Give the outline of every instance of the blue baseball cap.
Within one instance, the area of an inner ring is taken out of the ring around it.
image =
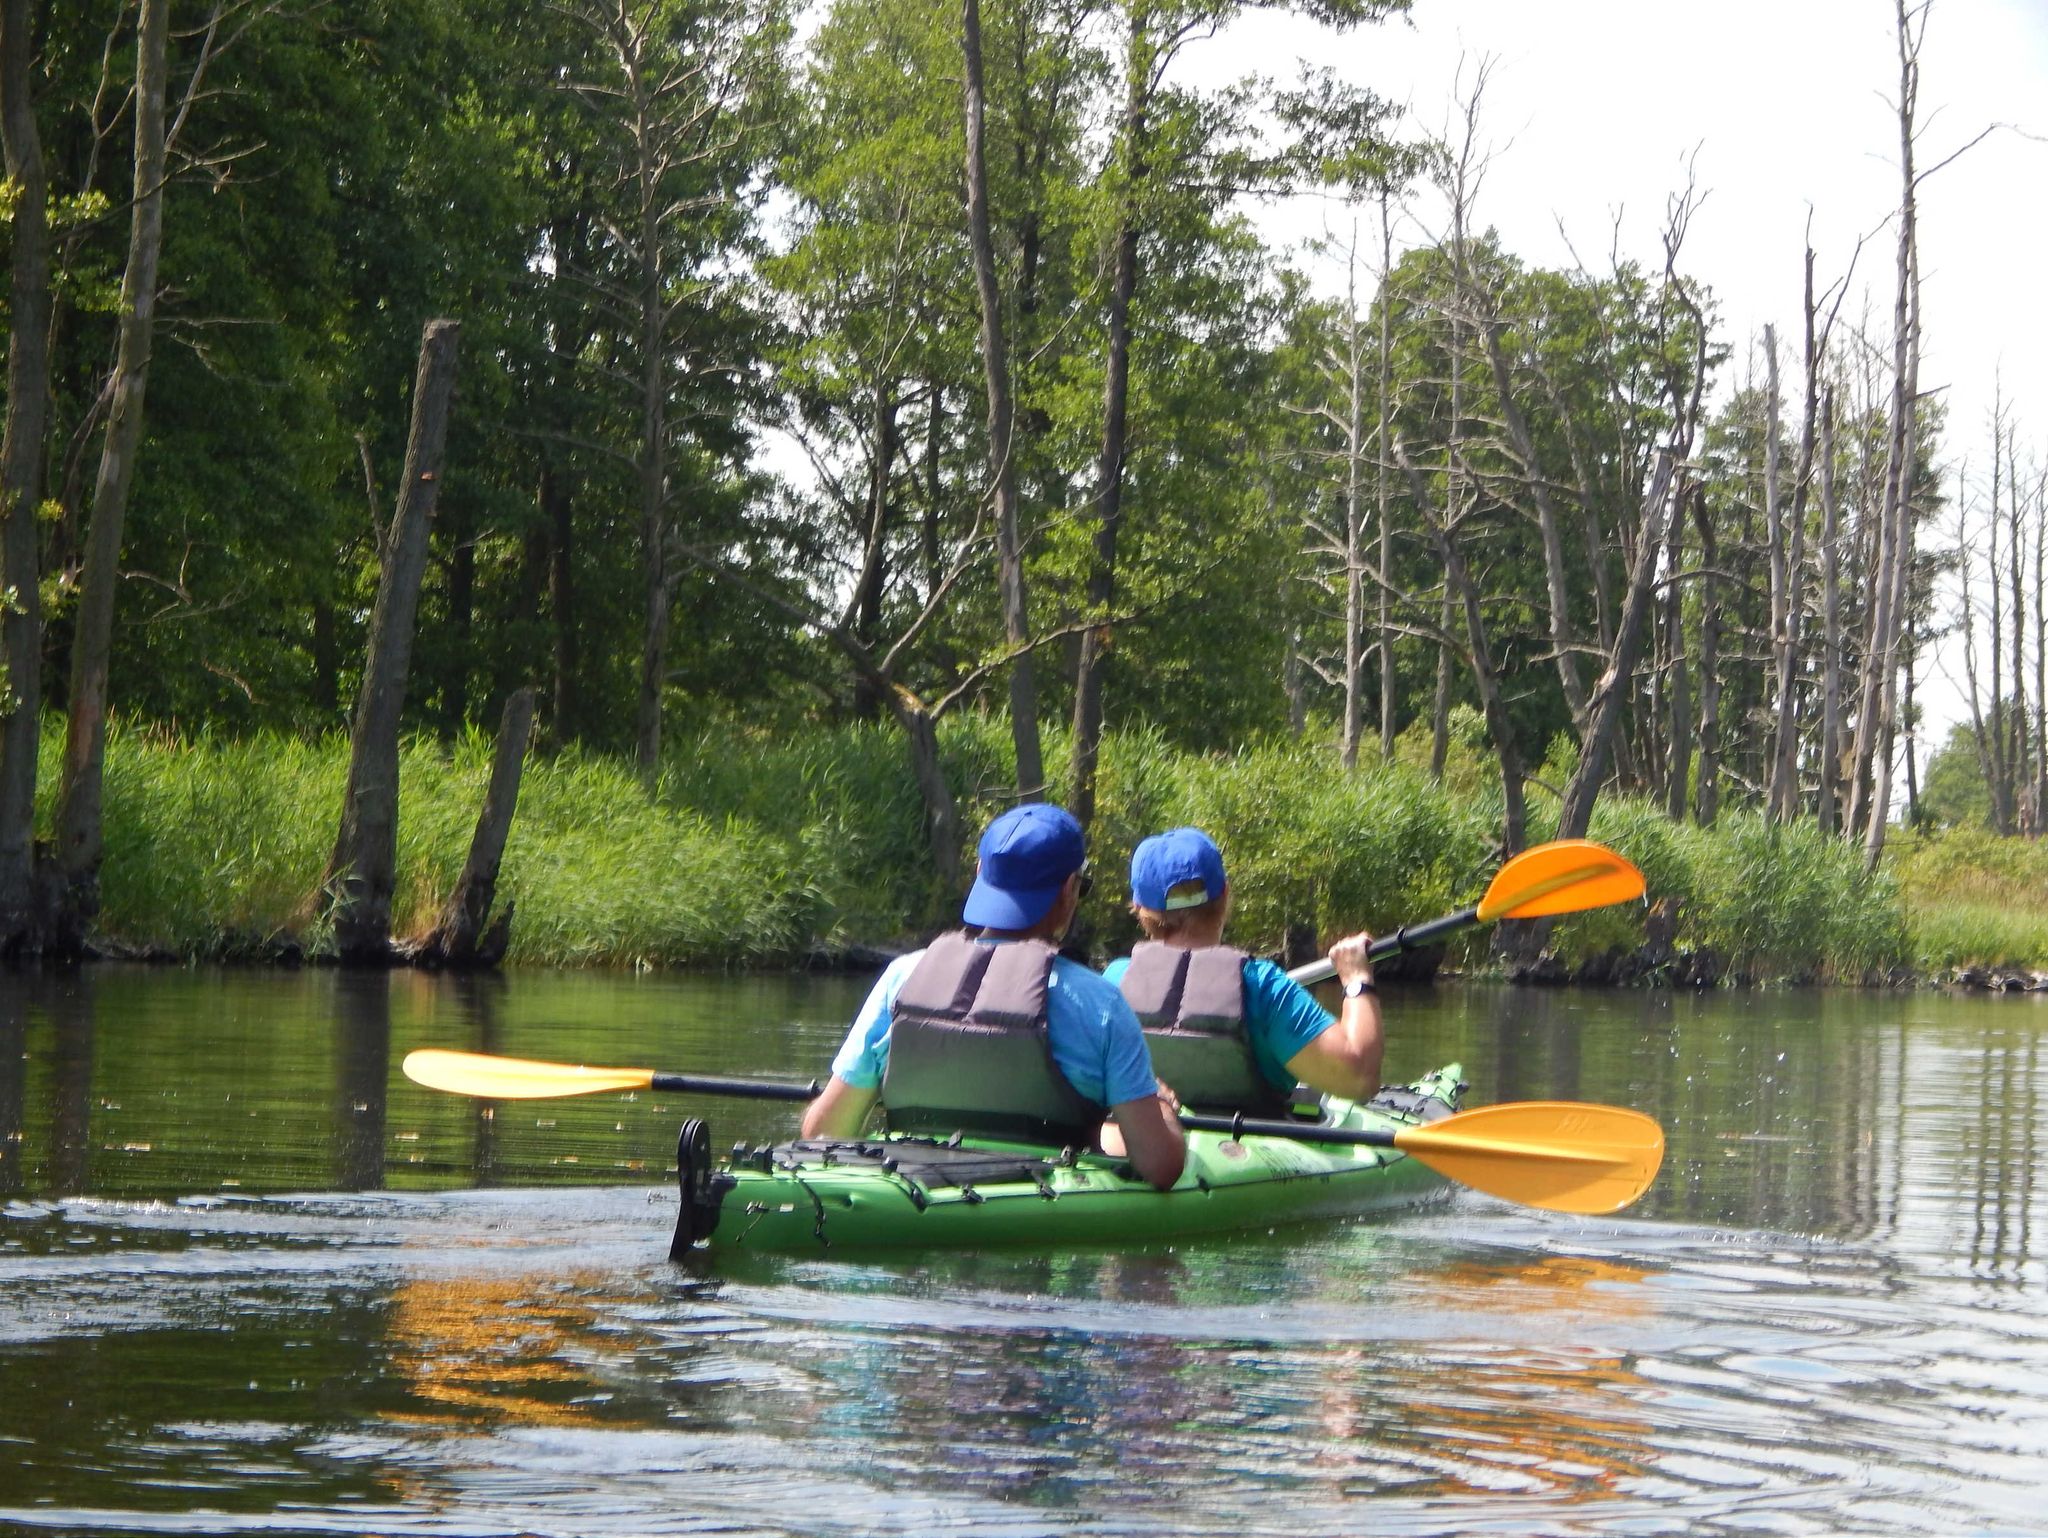
[[[1138,906],[1158,913],[1201,906],[1222,896],[1227,888],[1224,867],[1218,847],[1204,832],[1190,826],[1159,833],[1141,842],[1132,856],[1130,879],[1133,897]]]
[[[1064,883],[1085,864],[1085,839],[1080,824],[1065,809],[1045,803],[1028,803],[1003,814],[990,825],[979,842],[979,870],[962,910],[964,923],[996,929],[1026,929],[1038,923],[1050,910]]]

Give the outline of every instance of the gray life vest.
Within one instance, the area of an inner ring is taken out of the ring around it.
[[[1143,1027],[1156,1075],[1189,1107],[1272,1115],[1286,1115],[1289,1097],[1260,1071],[1246,1032],[1243,970],[1248,954],[1225,946],[1189,949],[1149,940],[1136,947],[1120,982],[1121,990]]]
[[[1052,945],[1026,939],[985,944],[959,931],[936,939],[905,981],[892,1004],[888,1055],[881,1096],[889,1129],[944,1136],[956,1131],[1083,1148],[1094,1143],[1106,1109],[1075,1092],[1053,1062],[1047,1031],[1047,985],[1057,953]]]

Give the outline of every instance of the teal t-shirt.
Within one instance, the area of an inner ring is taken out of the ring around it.
[[[1047,1045],[1061,1074],[1079,1095],[1108,1108],[1155,1094],[1157,1085],[1147,1046],[1135,1016],[1119,991],[1089,968],[1062,957],[1056,959],[1047,984]],[[924,953],[920,950],[898,958],[885,970],[863,1004],[832,1065],[832,1074],[855,1088],[878,1089],[886,1072],[892,1002]]]
[[[1308,992],[1275,963],[1261,958],[1248,958],[1243,965],[1246,1028],[1254,1059],[1262,1075],[1279,1090],[1291,1090],[1297,1083],[1285,1064],[1337,1022]],[[1122,957],[1104,968],[1103,979],[1119,986],[1130,959]]]

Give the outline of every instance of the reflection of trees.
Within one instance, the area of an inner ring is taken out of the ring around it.
[[[27,1039],[24,996],[19,987],[0,987],[0,1194],[11,1195],[23,1192],[27,1185],[25,1130]]]
[[[1969,1261],[1977,1273],[2015,1279],[2036,1256],[2032,1241],[2043,1121],[2041,1092],[2041,1027],[2032,1018],[2025,1018],[2016,1033],[2009,1023],[1984,1050],[1975,1098],[1964,1097],[1974,1122],[1967,1145],[1973,1150],[1971,1190],[1975,1192],[1968,1245]],[[2010,1012],[2017,1001],[1983,1001]],[[2032,1017],[2031,1002],[2017,1006]],[[1944,1128],[1935,1133],[1946,1141]]]
[[[390,1072],[391,974],[383,969],[346,970],[336,974],[334,991],[336,1070],[335,1136],[335,1178],[341,1190],[377,1190],[384,1186],[388,1080]]]
[[[79,969],[39,979],[35,992],[47,1013],[53,1032],[53,1107],[46,1186],[53,1195],[79,1195],[89,1190],[91,1165],[91,1115],[96,1042],[94,982],[87,970]]]
[[[487,1054],[500,1054],[504,1051],[501,1007],[507,984],[502,974],[463,971],[452,974],[448,980],[459,1009],[467,1018],[471,1027],[463,1036],[473,1050]],[[481,1188],[493,1184],[498,1164],[497,1103],[479,1098],[470,1107],[473,1133],[471,1166],[475,1184]]]

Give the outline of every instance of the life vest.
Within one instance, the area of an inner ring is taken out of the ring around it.
[[[1268,1115],[1286,1115],[1289,1098],[1260,1071],[1246,1031],[1243,968],[1248,953],[1225,946],[1191,949],[1149,940],[1136,946],[1119,986],[1144,1029],[1155,1073],[1187,1106]]]
[[[881,1096],[890,1130],[943,1135],[958,1131],[1080,1148],[1093,1144],[1106,1110],[1075,1091],[1053,1063],[1047,1031],[1047,987],[1057,952],[1051,945],[1026,939],[983,944],[958,931],[933,941],[892,1002],[889,1048]]]

